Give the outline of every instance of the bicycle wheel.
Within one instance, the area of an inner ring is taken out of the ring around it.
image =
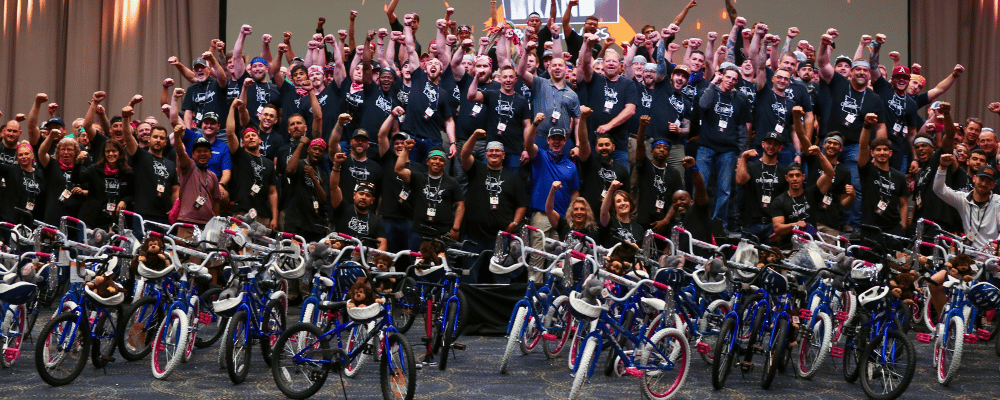
[[[351,331],[348,337],[346,352],[349,354],[353,352],[358,348],[362,348],[366,345],[365,341],[369,331],[368,324],[357,324]],[[352,378],[356,376],[361,367],[367,360],[368,356],[363,349],[361,353],[351,359],[344,369],[345,375]]]
[[[638,360],[638,367],[642,368],[642,378],[639,383],[641,392],[645,398],[659,400],[671,398],[683,385],[689,370],[690,362],[690,350],[687,339],[681,331],[673,328],[667,328],[657,332],[651,340],[656,349],[651,349],[647,344]]]
[[[197,333],[201,326],[199,314],[201,306],[200,299],[196,296],[191,296],[189,299],[189,306],[186,312],[188,319],[188,339],[181,362],[186,363],[189,361],[194,349],[196,340]]]
[[[522,306],[517,308],[513,317],[513,322],[512,327],[508,335],[506,346],[501,360],[500,373],[503,374],[507,372],[509,362],[517,343],[521,342],[521,335],[523,331],[523,326],[527,318],[528,306]]]
[[[863,352],[869,338],[869,328],[863,324],[868,323],[869,317],[865,314],[861,314],[853,324],[858,327],[854,336],[847,336],[844,347],[844,356],[842,360],[842,368],[845,381],[852,383],[858,379],[863,358]]]
[[[718,390],[724,387],[728,376],[731,371],[733,363],[739,352],[738,335],[736,331],[736,319],[731,317],[726,319],[721,326],[714,350],[712,369],[712,383],[715,390]]]
[[[832,344],[832,329],[830,317],[824,312],[814,313],[815,324],[810,328],[806,326],[800,326],[800,330],[803,334],[800,335],[798,347],[795,352],[797,363],[796,373],[800,378],[810,379],[817,373],[829,355]],[[806,335],[808,331],[812,335]]]
[[[460,289],[456,291],[456,297],[458,298],[458,302],[460,306],[458,312],[455,338],[459,337],[465,329],[468,324],[470,309],[469,305],[472,304],[468,301],[464,292]]]
[[[412,277],[407,277],[402,280],[400,288],[403,294],[401,298],[397,299],[393,297],[392,311],[394,324],[399,332],[403,334],[407,333],[414,321],[417,311],[415,306],[420,300],[415,288],[416,282]]]
[[[745,346],[742,350],[744,356],[743,361],[747,363],[751,363],[757,343],[760,339],[760,335],[764,321],[766,312],[757,304],[755,303],[746,308],[743,316],[742,321],[752,321],[752,324],[741,324],[739,339],[746,339]],[[764,347],[762,342],[761,348]]]
[[[144,297],[135,302],[119,321],[117,336],[119,338],[118,345],[119,354],[127,361],[139,361],[148,355],[152,349],[151,344],[162,320],[161,310],[156,307],[156,299],[151,297]]]
[[[92,330],[93,334],[91,340],[91,361],[95,368],[102,368],[113,360],[113,355],[116,349],[118,340],[116,334],[117,328],[122,314],[120,306],[116,306],[107,308],[101,312]]]
[[[572,332],[572,317],[568,307],[568,297],[564,295],[557,298],[550,307],[542,322],[543,327],[547,333],[542,335],[542,339],[543,351],[547,358],[553,358],[560,354],[563,349]]]
[[[539,323],[537,319],[538,314],[527,316],[527,319],[524,324],[524,331],[519,342],[519,346],[522,354],[527,355],[531,353],[537,346],[541,340],[542,332],[539,328]],[[536,307],[535,311],[538,312]]]
[[[714,301],[707,307],[705,312],[698,321],[698,341],[708,344],[710,350],[704,353],[699,352],[702,359],[710,366],[713,362],[714,354],[711,350],[715,348],[718,342],[718,334],[720,330],[720,323],[713,323],[708,320],[716,318],[721,322],[730,310],[730,306],[727,301],[720,299]]]
[[[867,344],[864,353],[864,363],[861,375],[862,388],[869,397],[878,400],[896,399],[906,390],[914,375],[916,364],[916,356],[913,343],[899,331],[889,331],[886,337],[878,337]],[[884,338],[886,344],[882,344]]]
[[[305,399],[316,393],[324,384],[329,372],[315,356],[295,361],[295,355],[306,349],[313,351],[330,348],[328,342],[317,342],[317,338],[323,333],[319,327],[304,323],[299,323],[290,327],[280,336],[275,345],[272,355],[271,372],[277,387],[286,396],[293,399]]]
[[[232,382],[238,384],[243,382],[246,378],[249,372],[253,341],[250,335],[250,328],[247,321],[248,316],[246,311],[241,310],[236,313],[229,322],[228,333],[223,344],[226,363],[226,370]]]
[[[387,346],[380,360],[380,381],[384,399],[412,400],[416,389],[416,371],[415,358],[411,347],[402,334],[398,333],[390,333],[385,340]]]
[[[579,321],[574,317],[573,319],[574,335],[570,344],[570,349],[567,362],[569,368],[572,372],[576,370],[576,362],[582,350],[584,344],[584,340],[589,333],[593,328],[593,322],[585,321]]]
[[[787,348],[788,320],[784,319],[780,319],[777,323],[774,333],[770,338],[770,344],[765,354],[762,374],[761,387],[766,390],[770,388],[778,368],[777,367],[779,362],[785,355]]]
[[[570,400],[574,400],[580,397],[582,387],[588,378],[589,373],[593,368],[598,354],[596,354],[599,338],[591,337],[587,339],[582,351],[578,367],[575,373],[569,397]]]
[[[940,384],[947,386],[955,376],[961,363],[964,342],[965,324],[961,317],[956,315],[951,318],[949,322],[944,335],[938,335],[934,344],[934,359],[937,379]],[[947,341],[942,340],[944,336],[947,336]]]
[[[222,291],[222,288],[212,288],[199,295],[199,300],[200,308],[198,316],[199,324],[199,328],[195,337],[195,347],[200,348],[206,348],[211,346],[219,340],[223,333],[224,327],[227,322],[226,318],[216,314],[212,306],[215,300],[217,300]]]
[[[158,379],[165,380],[180,361],[187,346],[188,337],[188,319],[186,313],[179,309],[173,309],[169,317],[163,320],[152,343],[153,355],[151,364],[153,376]]]
[[[844,326],[851,322],[854,319],[857,312],[857,303],[856,296],[853,291],[848,290],[841,293],[835,312],[833,323],[833,342],[838,342],[842,334]],[[839,312],[840,318],[836,318]]]
[[[0,365],[7,368],[11,367],[16,358],[13,355],[8,357],[8,352],[19,355],[21,343],[25,335],[26,317],[26,308],[23,304],[6,308],[3,318],[2,331],[0,334]]]
[[[447,310],[444,322],[444,330],[441,334],[442,345],[440,349],[438,367],[442,371],[446,369],[449,355],[452,349],[452,346],[460,333],[458,329],[459,321],[459,316],[460,310],[456,309],[461,307],[461,303],[450,301],[446,303],[447,305]]]
[[[616,352],[609,350],[605,361],[605,368],[603,372],[605,376],[611,376],[615,371],[615,367],[618,362],[618,356]],[[623,313],[620,322],[622,326],[625,330],[630,331],[634,317],[634,309],[630,308]],[[623,350],[626,350],[627,337],[619,331],[614,339]]]
[[[272,347],[286,327],[286,310],[284,303],[281,299],[271,299],[267,304],[262,314],[263,318],[259,333],[259,343],[262,356],[266,364],[270,367]]]
[[[35,365],[42,380],[53,386],[61,386],[70,383],[77,378],[85,366],[90,346],[90,332],[88,318],[78,318],[77,313],[63,313],[50,320],[40,333],[39,340],[35,350]]]

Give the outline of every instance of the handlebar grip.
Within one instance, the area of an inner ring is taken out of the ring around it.
[[[664,284],[657,281],[653,281],[652,283],[654,287],[655,287],[662,290],[666,290],[670,289],[670,287]]]
[[[151,231],[147,233],[149,234],[149,235],[162,238],[164,236],[159,232],[155,231]]]
[[[109,249],[113,251],[118,252],[124,253],[125,251],[125,249],[121,247],[117,246],[110,246]]]
[[[570,256],[577,259],[582,260],[586,259],[586,254],[583,253],[575,250],[571,250],[570,252]]]
[[[654,232],[655,233],[652,233],[653,238],[662,241],[667,241],[667,238],[664,236]]]
[[[238,233],[232,230],[227,228],[228,229],[223,229],[223,232],[229,235],[236,236],[237,234]]]
[[[182,223],[181,226],[185,228],[194,228],[195,226],[193,224],[187,223]]]
[[[65,216],[65,219],[68,221],[79,224],[82,221],[77,218],[70,216]]]
[[[239,224],[246,224],[240,219],[235,217],[231,217],[230,220]]]
[[[861,245],[859,245],[858,248],[865,251],[874,251],[869,247]]]
[[[290,239],[294,238],[294,234],[286,232],[281,232],[281,237],[285,239]]]
[[[505,231],[502,231],[500,232],[502,236],[508,237],[512,238],[517,236],[509,232]]]
[[[414,257],[422,258],[423,256],[421,252],[409,251],[409,256]]]
[[[356,239],[352,236],[347,234],[339,233],[337,234],[345,239],[349,240],[353,240]]]
[[[39,258],[51,258],[52,256],[52,254],[51,253],[41,252],[35,252],[35,256]]]
[[[56,235],[58,231],[52,228],[46,227],[44,227],[40,230],[43,232],[52,235]]]
[[[925,241],[921,241],[919,245],[929,247],[933,248],[937,246],[933,243],[930,243]]]
[[[953,243],[954,241],[951,237],[943,235],[942,235],[937,236],[937,237],[948,242],[949,243]],[[933,244],[929,245],[933,247]],[[922,244],[924,243],[923,241]]]
[[[136,213],[131,211],[125,210],[121,210],[122,213],[129,216],[135,216],[136,214]]]
[[[524,225],[524,228],[535,232],[539,232],[539,228],[535,227],[531,225],[526,225],[528,224]]]
[[[801,235],[808,235],[808,233],[799,229],[795,228],[794,228],[790,231],[793,233]]]
[[[581,239],[586,237],[586,234],[574,230],[573,232],[572,230],[572,234],[576,236]]]
[[[0,222],[0,227],[2,227],[8,229],[12,229],[16,227],[16,225],[8,222],[2,222],[1,224]]]
[[[680,232],[685,233],[689,233],[687,232],[689,231],[682,227],[675,227],[674,229],[678,230]]]

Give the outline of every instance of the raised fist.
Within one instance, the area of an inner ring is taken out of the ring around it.
[[[482,129],[477,129],[473,132],[472,136],[476,141],[481,140],[486,137],[486,131]]]
[[[873,37],[869,35],[863,35],[861,38],[861,43],[866,46],[870,44],[873,40]]]
[[[134,105],[142,102],[143,100],[143,96],[139,94],[137,94],[133,96],[133,97],[130,101],[130,105]]]
[[[323,35],[319,33],[315,33],[314,35],[313,33],[312,40],[315,41],[322,41],[323,39]],[[344,31],[346,35],[346,31],[345,30],[341,30],[339,31]]]
[[[105,92],[103,91],[98,91],[93,94],[92,100],[96,102],[97,103],[99,103],[103,101],[106,97],[107,96]]]
[[[995,113],[1000,114],[1000,102],[993,102],[988,105],[988,110],[991,112]]]
[[[921,65],[916,63],[913,63],[911,66],[911,73],[914,74],[920,74],[920,73],[922,69]]]
[[[238,108],[244,106],[244,102],[242,99],[238,98],[237,98],[233,100],[232,106]]]
[[[173,98],[176,99],[180,98],[184,96],[186,92],[184,88],[175,88],[173,94]]]
[[[216,42],[215,41],[215,46],[216,50],[220,51],[224,51],[225,49],[225,42],[224,42],[220,40]]]
[[[710,42],[713,42],[717,40],[718,38],[718,33],[714,31],[710,31],[709,33],[708,31],[707,37]]]
[[[685,168],[691,168],[695,167],[696,163],[694,158],[690,156],[686,156],[682,161],[682,166]]]
[[[828,35],[829,35],[834,39],[835,39],[839,36],[839,32],[834,28],[829,28],[826,33]]]
[[[526,45],[526,51],[529,52],[530,52],[536,49],[538,45],[538,43],[534,41],[528,41]]]
[[[946,153],[941,155],[940,160],[940,165],[943,167],[950,167],[955,161],[955,155],[950,153]]]
[[[451,46],[458,42],[456,41],[458,40],[457,36],[449,34],[449,35],[446,36],[446,42],[448,46]]]
[[[941,115],[946,115],[950,114],[951,108],[951,104],[948,102],[941,102],[938,109],[938,113],[943,114]]]
[[[307,46],[309,50],[313,50],[317,49],[320,45],[320,42],[310,40],[307,44]]]
[[[875,36],[875,42],[880,45],[884,44],[887,38],[885,34],[880,33]]]
[[[351,10],[350,13],[350,20],[355,20],[356,16],[357,18],[358,12],[355,10]]]
[[[691,48],[696,49],[700,48],[702,44],[702,40],[699,38],[693,38],[688,40],[688,43]]]
[[[207,51],[202,54],[201,58],[207,61],[213,59],[213,56],[211,52],[207,52]]]
[[[106,111],[103,105],[99,105],[96,110],[96,114],[101,115],[105,115]]]
[[[59,106],[58,104],[53,102],[48,104],[48,110],[50,114],[53,114],[58,110]],[[3,115],[1,114],[0,114],[1,117]]]
[[[642,126],[644,127],[649,125],[651,119],[649,115],[644,115],[640,117],[640,126]]]
[[[38,93],[35,98],[35,102],[38,104],[44,103],[44,102],[48,101],[48,97],[47,94],[43,93]]]
[[[559,180],[554,180],[552,183],[551,187],[556,190],[558,191],[561,187],[562,186],[562,182]]]
[[[786,36],[789,38],[794,38],[798,36],[800,32],[798,27],[789,27],[787,31]]]
[[[338,30],[337,34],[341,41],[344,41],[347,37],[347,31],[342,29],[340,30]]]
[[[240,34],[245,35],[250,35],[252,32],[252,27],[249,25],[245,24],[241,26]]]
[[[585,119],[593,113],[592,109],[586,106],[581,106],[580,109],[581,119]]]
[[[462,41],[461,46],[462,47],[466,49],[470,48],[472,47],[474,43],[472,40],[473,39],[466,39]]]
[[[455,10],[453,7],[448,7],[446,10],[446,15],[450,17],[450,16],[454,14]]]
[[[437,27],[439,30],[443,30],[447,28],[447,24],[446,20],[442,19],[438,19],[435,23]]]
[[[122,108],[121,114],[123,118],[130,118],[134,115],[134,111],[132,107],[130,106],[126,106]]]
[[[400,106],[396,106],[392,111],[392,114],[398,118],[399,117],[405,114],[405,110],[401,107]]]
[[[281,43],[280,45],[279,43],[278,50],[279,54],[287,53],[289,49],[289,45],[285,43]]]
[[[384,39],[389,33],[387,29],[385,28],[380,28],[379,30],[378,28],[377,34],[380,39]]]
[[[763,35],[768,33],[769,30],[767,25],[766,24],[758,23],[754,28],[754,32],[759,35]]]
[[[758,152],[754,149],[750,149],[745,151],[741,154],[741,158],[747,159],[748,158],[754,158],[758,156]]]
[[[27,119],[26,115],[22,113],[17,113],[19,114],[16,114],[14,119],[18,122],[22,122],[26,120]]]
[[[322,42],[328,43],[332,44],[335,43],[336,39],[333,34],[329,34],[322,38]]]
[[[956,66],[954,67],[952,75],[957,78],[958,77],[965,71],[965,67],[960,64],[956,64]]]
[[[821,44],[824,46],[828,46],[832,44],[834,39],[834,37],[828,34],[825,34],[821,36]]]
[[[681,46],[677,43],[670,43],[667,47],[667,51],[671,52],[675,52],[679,50]]]
[[[347,158],[346,154],[342,152],[339,152],[334,155],[334,160],[333,160],[336,165],[340,165],[344,162],[345,162]]]
[[[325,23],[326,22],[326,18],[324,17],[319,17],[317,23],[318,27],[322,27]]]
[[[545,116],[545,114],[543,113],[537,113],[535,116],[534,120],[533,118],[533,122],[536,126],[539,124],[544,120]]]
[[[249,87],[250,86],[254,83],[254,80],[251,78],[245,78],[242,83],[242,87],[245,88]]]
[[[415,140],[411,138],[412,139],[406,139],[404,142],[404,146],[407,150],[411,150],[415,145]]]
[[[816,145],[811,145],[808,149],[808,154],[812,156],[817,156],[821,154],[820,147]]]
[[[878,123],[878,118],[877,114],[873,113],[867,113],[865,116],[865,124],[870,125],[874,125]]]
[[[163,82],[163,87],[166,88],[172,87],[174,84],[174,80],[171,78],[166,78]]]
[[[167,62],[172,65],[176,65],[181,64],[176,56],[169,56]]]
[[[742,28],[743,27],[747,25],[747,22],[746,18],[742,17],[737,17],[735,20],[734,24],[737,26]]]
[[[659,32],[655,31],[651,31],[647,36],[646,34],[646,43],[649,44],[654,44],[660,39],[660,35]]]
[[[169,116],[171,106],[168,104],[165,104],[161,105],[161,110],[164,114],[168,114]]]
[[[292,36],[292,33],[290,32],[284,32],[283,35],[283,42],[287,44],[288,43],[290,43],[290,40]],[[325,21],[325,19],[321,17],[321,20]]]
[[[268,34],[264,34],[263,36],[262,34],[262,42],[269,45],[273,38],[272,35]]]
[[[352,119],[351,115],[347,113],[341,113],[338,117],[338,124],[343,125],[345,125],[349,123]]]
[[[796,118],[802,118],[805,114],[804,110],[802,106],[794,106],[792,110],[793,117]]]
[[[898,63],[900,60],[900,56],[899,52],[895,51],[889,53],[889,57],[896,63]]]

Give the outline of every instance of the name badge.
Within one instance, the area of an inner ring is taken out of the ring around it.
[[[499,200],[498,196],[491,196],[489,200],[492,209],[497,209],[497,206],[499,202]]]
[[[665,202],[662,200],[657,200],[655,204],[655,206],[658,212],[662,210],[665,206]]]
[[[203,114],[201,112],[197,112],[195,116],[195,120],[200,121],[202,120]]]
[[[198,196],[196,199],[195,203],[195,207],[198,208],[199,208],[205,204],[206,203],[206,199],[202,196]]]
[[[257,215],[255,208],[251,208],[248,212],[247,215],[248,215],[250,219],[256,219]]]
[[[771,201],[771,196],[769,195],[762,195],[761,201],[764,206],[767,207]]]
[[[25,206],[25,209],[29,211],[33,211],[35,206],[33,202],[27,202]]]
[[[877,210],[878,214],[882,214],[886,209],[888,204],[887,203],[883,198],[882,200],[880,200],[877,206]]]
[[[404,189],[399,193],[399,201],[402,202],[406,201],[408,199],[410,192]]]
[[[435,113],[435,110],[429,107],[425,108],[424,119],[428,119],[432,117]]]
[[[436,215],[436,209],[432,207],[427,209],[426,214],[428,218],[428,221],[433,221],[433,219]]]
[[[252,194],[256,194],[260,191],[260,187],[258,184],[254,184],[251,188],[250,191],[251,189]]]
[[[899,123],[895,123],[893,129],[894,131],[898,133],[902,133],[904,131],[904,127]]]
[[[481,112],[482,108],[482,106],[481,104],[477,104],[473,106],[471,113],[472,116],[476,116],[477,115]]]
[[[674,124],[679,126],[680,126],[681,122],[678,117],[678,119],[675,119],[675,120]]]
[[[313,202],[314,211],[315,209],[318,213],[319,207],[319,202],[315,200]]]
[[[854,122],[856,118],[856,114],[850,113],[845,117],[845,125],[848,125]]]
[[[506,129],[506,124],[502,122],[499,122],[497,126],[497,131],[498,135],[502,135],[502,134]]]
[[[726,120],[719,120],[718,127],[719,125],[720,130],[722,130],[726,129],[728,125],[728,121]]]
[[[158,184],[156,189],[158,193],[163,194],[165,190],[165,186],[162,184]]]
[[[551,122],[552,124],[556,124],[560,118],[561,117],[561,113],[558,111],[553,111],[551,117]]]
[[[604,104],[604,111],[609,114],[614,106],[614,104],[612,101],[608,100],[606,100]]]
[[[780,124],[779,124],[775,126],[775,132],[779,133],[783,133],[784,129],[784,126]]]
[[[116,204],[114,203],[110,203],[110,202],[106,204],[106,211],[110,213],[113,212],[114,212]],[[32,206],[28,210],[33,209],[34,205],[30,203],[28,204]]]
[[[61,194],[59,198],[60,201],[64,201],[68,199],[71,195],[71,192],[68,190],[64,190]]]
[[[824,209],[828,207],[828,206],[832,204],[832,196],[829,195],[825,195],[822,200],[823,207]]]
[[[263,110],[264,109],[263,105],[259,105],[261,106],[258,106],[257,111],[256,109],[257,114],[260,114]]]
[[[602,189],[601,197],[602,201],[606,196],[608,191],[609,190],[605,189],[603,191]]]

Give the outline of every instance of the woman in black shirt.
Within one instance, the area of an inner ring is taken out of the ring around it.
[[[77,216],[84,199],[84,195],[74,193],[74,187],[79,185],[80,175],[84,167],[77,161],[81,152],[80,146],[76,139],[64,137],[65,133],[61,130],[54,128],[40,145],[38,154],[39,162],[42,168],[45,180],[44,222],[53,225],[57,225],[63,216]],[[50,157],[49,148],[55,143],[55,154]]]
[[[125,151],[121,142],[113,139],[106,143],[97,163],[87,168],[83,173],[83,182],[87,185],[87,189],[81,189],[86,198],[81,208],[80,217],[90,228],[108,229],[116,222],[115,218],[118,212],[126,208],[127,204],[131,203],[134,192],[134,176],[125,156]],[[74,188],[72,192],[77,193],[79,188]]]
[[[5,207],[3,207],[5,221],[15,223],[30,223],[32,218],[40,219],[42,215],[42,202],[44,198],[41,191],[44,186],[42,172],[34,166],[35,157],[32,146],[26,141],[22,141],[15,146],[16,165],[0,165],[0,177],[5,181],[4,199]],[[30,217],[19,210],[25,210],[32,215]]]
[[[636,208],[632,196],[627,192],[619,189],[623,184],[617,180],[612,182],[609,191],[612,195],[605,197],[602,203],[600,218],[601,225],[603,229],[603,236],[602,245],[608,248],[616,244],[624,242],[640,245],[643,235],[643,228],[633,220]],[[613,205],[614,213],[610,213]]]
[[[555,194],[563,186],[561,181],[555,180],[553,183],[546,202],[546,211],[550,224],[556,227],[560,238],[564,238],[572,230],[580,232],[599,242],[598,227],[591,207],[588,201],[580,195],[571,201],[568,207],[567,214],[568,218],[561,216],[554,210]]]

